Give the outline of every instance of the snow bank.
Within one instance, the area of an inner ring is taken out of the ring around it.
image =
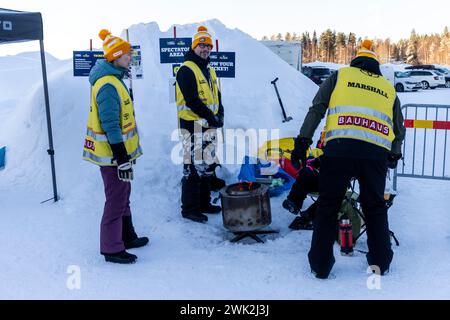
[[[311,81],[293,69],[258,41],[238,29],[231,30],[216,20],[204,21],[214,38],[219,39],[221,51],[236,51],[236,79],[222,79],[222,92],[225,109],[225,129],[280,129],[281,136],[293,136],[297,134],[317,88]],[[167,31],[160,31],[156,23],[134,25],[129,28],[130,42],[142,46],[144,79],[133,81],[137,118],[142,140],[144,155],[136,168],[143,171],[144,179],[161,179],[160,183],[176,186],[181,174],[180,167],[171,163],[170,155],[177,142],[171,142],[172,133],[177,127],[176,105],[169,103],[169,80],[172,76],[172,66],[159,63],[159,38],[172,37],[172,27]],[[32,184],[39,180],[38,185],[45,188],[40,181],[49,181],[48,157],[45,151],[48,147],[43,94],[38,72],[39,64],[30,69],[29,63],[35,55],[31,55],[3,58],[3,63],[8,65],[8,83],[22,83],[11,92],[13,98],[25,97],[16,103],[17,107],[10,109],[11,121],[0,129],[0,142],[9,147],[9,166],[2,172],[2,184],[19,183]],[[72,62],[50,60],[56,68],[49,68],[49,84],[58,180],[63,196],[74,184],[85,183],[94,167],[80,160],[89,105],[89,85],[86,78],[73,78],[72,73]],[[286,111],[295,120],[283,125],[281,110],[271,80],[280,77],[278,86]],[[177,25],[177,36],[182,37],[192,37],[199,24]],[[159,177],[163,171],[171,177]],[[1,83],[5,82],[3,75]]]

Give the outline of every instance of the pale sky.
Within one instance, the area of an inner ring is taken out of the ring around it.
[[[45,45],[46,51],[61,59],[72,58],[72,51],[88,49],[90,38],[94,39],[94,47],[100,47],[101,43],[97,36],[99,29],[106,28],[119,35],[123,29],[138,23],[157,22],[161,30],[166,31],[172,25],[198,22],[215,18],[230,28],[237,28],[260,40],[265,35],[290,32],[300,33],[315,30],[319,33],[328,28],[346,33],[355,32],[358,37],[381,38],[390,38],[396,41],[409,36],[413,28],[420,34],[441,33],[446,25],[450,25],[450,0],[308,0],[238,0],[214,1],[180,0],[58,0],[0,0],[0,7],[24,11],[39,11],[43,14]],[[0,56],[27,51],[36,51],[40,48],[37,41],[23,44],[4,45],[0,46]]]

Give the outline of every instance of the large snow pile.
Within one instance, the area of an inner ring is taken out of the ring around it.
[[[171,66],[159,64],[159,37],[172,37],[172,29],[162,33],[156,23],[134,25],[129,30],[132,43],[143,47],[144,80],[133,81],[137,116],[144,152],[137,164],[131,202],[135,225],[139,234],[151,236],[151,246],[132,251],[140,258],[134,266],[119,266],[105,263],[99,253],[99,226],[104,203],[103,186],[98,168],[80,160],[89,106],[89,85],[86,78],[72,78],[72,61],[55,61],[49,69],[50,98],[55,142],[57,178],[61,201],[56,204],[37,204],[52,195],[44,102],[38,61],[32,73],[19,56],[0,59],[0,87],[7,88],[15,105],[5,109],[5,99],[0,106],[3,121],[0,127],[0,146],[7,145],[7,166],[0,174],[1,233],[2,253],[0,279],[0,298],[143,299],[323,299],[449,298],[448,286],[442,284],[448,281],[449,241],[448,188],[438,181],[414,181],[406,179],[398,181],[401,192],[391,212],[391,226],[403,244],[395,249],[396,255],[389,277],[383,278],[381,291],[367,289],[366,258],[358,253],[351,259],[336,255],[335,280],[319,281],[311,276],[306,256],[311,240],[311,232],[290,232],[288,226],[294,217],[281,208],[282,197],[272,199],[272,228],[281,232],[262,245],[231,244],[228,240],[233,236],[224,229],[221,215],[211,216],[207,224],[203,225],[182,219],[179,210],[181,166],[171,162],[171,152],[176,143],[170,138],[177,125],[175,105],[169,103],[169,82]],[[296,135],[318,87],[253,38],[239,30],[230,30],[216,20],[205,22],[211,33],[220,40],[221,51],[236,51],[236,79],[222,79],[226,128],[257,129],[280,129],[282,137]],[[276,76],[284,104],[293,121],[282,124],[281,111],[271,82]],[[70,290],[66,283],[77,269],[81,277],[80,290]],[[191,37],[197,29],[196,25],[177,26],[178,37]],[[227,165],[223,172],[230,183],[236,178],[236,166]],[[449,99],[443,90],[435,90],[439,100]],[[362,240],[357,249],[368,249]]]
[[[229,30],[216,19],[205,23],[209,30],[220,42],[221,51],[236,51],[236,79],[222,79],[223,102],[226,112],[225,129],[281,129],[281,136],[293,136],[298,134],[299,128],[317,87],[305,77],[285,64],[281,59],[256,40],[239,30]],[[141,161],[141,168],[148,167],[148,177],[165,170],[177,176],[165,181],[176,185],[180,171],[173,168],[170,159],[171,152],[176,143],[171,141],[171,136],[177,125],[176,106],[169,103],[169,80],[172,76],[171,65],[160,65],[159,48],[159,38],[172,37],[172,29],[162,33],[156,23],[134,25],[129,28],[130,42],[141,46],[143,55],[144,79],[133,82],[138,122],[145,154]],[[63,196],[66,191],[65,182],[70,181],[69,185],[87,179],[80,171],[92,172],[91,166],[80,162],[80,158],[89,102],[89,85],[86,78],[72,78],[72,61],[65,61],[58,69],[51,69],[49,77],[50,98],[52,113],[58,174]],[[9,183],[21,180],[29,184],[29,177],[39,175],[48,177],[48,168],[44,166],[36,167],[35,163],[45,163],[47,142],[44,101],[39,76],[35,86],[31,86],[33,94],[27,95],[15,93],[15,97],[25,97],[17,108],[11,111],[11,120],[0,130],[1,142],[9,147],[9,162],[7,170],[1,173],[3,181]],[[9,60],[9,79],[20,79],[28,77],[29,68],[22,71],[19,56]],[[281,110],[273,87],[270,82],[276,77],[280,78],[278,85],[287,113],[295,119],[287,124],[282,124]],[[196,31],[198,24],[177,27],[179,37],[191,37]],[[20,88],[21,93],[27,92],[23,84]]]

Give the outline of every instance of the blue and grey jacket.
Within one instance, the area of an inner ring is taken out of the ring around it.
[[[123,142],[120,121],[120,101],[119,96],[114,86],[108,84],[104,84],[98,93],[96,99],[98,105],[99,115],[101,125],[107,136],[109,144],[113,144]],[[126,88],[123,79],[128,69],[117,68],[111,63],[104,60],[98,60],[94,67],[92,69],[89,76],[89,83],[93,86],[97,80],[105,76],[112,75],[118,78]]]

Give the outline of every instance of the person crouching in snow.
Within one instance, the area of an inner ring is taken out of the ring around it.
[[[124,264],[134,263],[137,257],[125,250],[145,246],[150,240],[146,237],[138,237],[135,232],[132,221],[130,206],[131,181],[133,180],[133,170],[132,166],[137,158],[142,155],[136,123],[133,103],[128,90],[122,79],[127,72],[131,62],[131,44],[119,38],[114,36],[107,30],[101,30],[99,36],[103,41],[103,49],[106,60],[99,60],[90,72],[89,79],[92,86],[91,95],[91,103],[84,149],[83,159],[100,166],[104,187],[106,199],[101,225],[100,236],[100,245],[101,253],[108,262]]]
[[[176,78],[176,88],[177,106],[179,126],[182,137],[184,153],[184,160],[182,184],[182,216],[195,222],[203,223],[209,220],[205,213],[216,214],[221,212],[221,206],[215,206],[210,203],[211,197],[212,184],[217,185],[214,181],[215,175],[214,169],[217,166],[215,152],[217,136],[217,128],[223,127],[224,117],[224,110],[221,100],[217,77],[214,69],[209,64],[210,60],[209,56],[213,47],[212,39],[206,27],[201,26],[193,38],[192,47],[185,57],[185,61],[178,71]]]
[[[317,143],[316,148],[308,151],[308,156],[306,162],[306,166],[303,166],[299,172],[295,182],[289,194],[282,204],[283,208],[287,210],[291,213],[299,216],[294,219],[288,228],[295,230],[313,230],[313,221],[317,207],[317,202],[314,202],[307,210],[301,211],[304,201],[309,193],[318,193],[319,189],[319,180],[320,160],[323,154],[324,141],[326,132],[325,130],[321,133],[321,138]]]

